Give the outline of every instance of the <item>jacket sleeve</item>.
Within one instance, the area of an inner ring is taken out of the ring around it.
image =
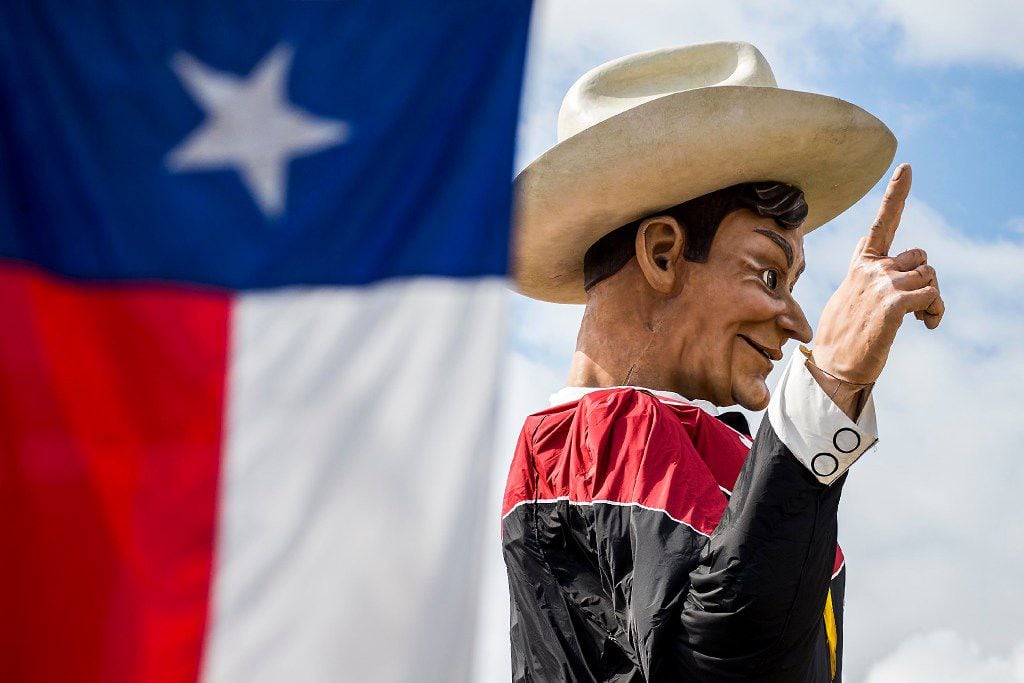
[[[788,367],[775,392],[722,519],[702,551],[698,567],[692,571],[682,604],[679,635],[670,663],[672,669],[687,671],[697,680],[803,681],[818,637],[836,552],[837,512],[846,469],[876,442],[873,406],[870,401],[855,424],[830,401],[798,359]],[[668,678],[669,670],[657,672]]]

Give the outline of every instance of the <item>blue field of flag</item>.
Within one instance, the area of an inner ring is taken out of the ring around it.
[[[363,284],[387,278],[419,275],[476,276],[506,273],[513,142],[529,4],[521,1],[419,3],[333,2],[188,3],[108,2],[99,10],[81,3],[36,0],[6,3],[0,14],[0,254],[74,277],[108,280],[175,280],[243,290],[300,284]]]

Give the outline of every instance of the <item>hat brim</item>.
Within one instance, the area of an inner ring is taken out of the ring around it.
[[[529,165],[515,178],[515,233],[512,264],[515,288],[525,296],[557,303],[584,303],[583,258],[587,249],[608,232],[634,220],[710,192],[744,182],[780,181],[802,189],[810,210],[802,229],[806,234],[842,213],[870,190],[891,164],[897,145],[894,135],[880,120],[853,104],[824,95],[766,87],[720,86],[679,92],[647,102],[596,124],[559,143]]]

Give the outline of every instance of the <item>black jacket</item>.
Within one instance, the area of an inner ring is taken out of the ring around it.
[[[836,541],[836,514],[845,475],[830,486],[822,485],[780,442],[766,417],[754,442],[692,405],[667,401],[634,389],[608,389],[530,416],[524,425],[506,489],[502,533],[510,589],[513,680],[518,681],[828,681],[841,679],[844,572]]]

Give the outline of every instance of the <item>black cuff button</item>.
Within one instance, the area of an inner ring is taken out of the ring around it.
[[[858,433],[852,429],[848,428],[842,428],[836,432],[833,438],[833,444],[838,452],[845,453],[850,453],[856,450],[860,446],[861,439]]]
[[[816,455],[812,460],[811,465],[812,469],[816,475],[824,477],[834,474],[839,469],[839,462],[837,458],[830,453],[823,452]]]

